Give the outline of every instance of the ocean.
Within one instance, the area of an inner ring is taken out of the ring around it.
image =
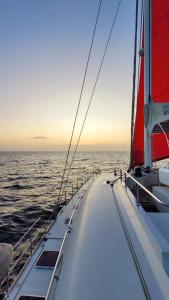
[[[0,152],[0,242],[7,242],[15,244],[36,219],[41,216],[48,218],[51,214],[58,196],[64,164],[66,152]],[[129,160],[129,152],[108,152],[81,152],[77,153],[69,178],[66,189],[67,191],[66,197],[70,198],[71,195],[72,183],[75,189],[85,173],[98,171],[105,172],[113,172],[114,168],[122,167],[127,169]]]

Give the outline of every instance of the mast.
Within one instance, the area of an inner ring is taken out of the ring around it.
[[[139,0],[136,0],[135,9],[135,28],[134,45],[134,49],[133,66],[133,82],[132,99],[131,117],[131,129],[130,146],[130,161],[129,170],[131,169],[133,153],[132,145],[133,141],[133,134],[134,122],[135,104],[135,95],[136,77],[137,59],[137,41],[138,23],[138,16]]]
[[[144,0],[144,105],[148,105],[151,101],[152,89],[152,0]],[[145,167],[152,167],[152,160],[151,141],[151,133],[147,130],[149,129],[144,126],[144,163]]]

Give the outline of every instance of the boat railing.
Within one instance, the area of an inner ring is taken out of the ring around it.
[[[71,233],[72,228],[71,227],[71,223],[72,225],[74,215],[78,207],[80,201],[82,197],[79,197],[79,198],[72,212],[70,219],[69,218],[68,228],[65,233],[63,238],[56,264],[49,284],[48,290],[46,295],[45,300],[53,299],[55,290],[54,287],[56,287],[57,281],[58,281],[61,267],[61,263],[64,255],[66,251],[67,242]],[[87,181],[91,179],[92,178],[87,178]],[[99,173],[96,173],[92,175],[96,175]]]
[[[0,299],[3,299],[3,295],[9,291],[9,287],[11,287],[25,267],[29,259],[33,254],[33,253],[51,226],[51,221],[44,221],[44,219],[42,223],[42,219],[40,216],[31,226],[25,233],[18,242],[14,245],[13,249],[14,253],[13,262],[5,277],[2,280],[0,284]]]
[[[130,174],[126,171],[124,169],[120,169],[119,177],[122,182],[124,179],[124,183],[127,190],[128,187],[127,182],[127,178],[129,178],[135,183],[136,191],[136,200],[138,205],[140,205],[139,202],[139,196],[140,190],[142,190],[152,198],[155,202],[156,203],[158,203],[158,205],[163,205],[161,206],[169,207],[169,205],[163,202],[157,197],[149,190],[144,186]]]
[[[74,208],[71,215],[70,220],[69,218],[68,228],[64,235],[64,236],[59,252],[58,258],[52,275],[49,286],[45,300],[53,299],[54,297],[54,291],[55,293],[54,287],[56,287],[57,282],[59,278],[59,276],[61,264],[62,259],[65,252],[66,244],[66,243],[69,238],[69,236],[71,232],[71,226],[75,212],[77,209],[79,203],[81,199],[80,197],[79,199],[74,207]]]
[[[48,220],[44,220],[41,216],[33,223],[19,240],[13,247],[14,255],[12,264],[4,278],[0,282],[0,299],[4,299],[5,294],[7,294],[25,268],[30,258],[33,254],[46,234],[47,234],[53,224],[55,220],[55,212],[54,212]],[[72,184],[71,188],[71,193],[70,198],[65,191],[64,198],[60,201],[56,203],[53,211],[57,211],[58,212],[59,207],[61,208],[63,204],[67,204],[90,179],[94,176],[98,174],[98,172],[91,172],[85,173],[83,178],[77,179],[77,184]],[[70,230],[70,225],[72,221],[73,215],[77,207],[75,205],[75,209],[74,209],[68,225],[68,229],[62,242],[63,246],[67,238],[68,234]],[[57,270],[61,259],[62,254],[59,255],[57,262]],[[62,249],[60,254],[63,253]]]
[[[40,222],[41,218],[38,218],[26,232],[16,244],[14,245],[13,250],[17,249],[24,240],[28,235],[30,233],[31,236],[31,232],[39,222]]]
[[[101,171],[99,170],[91,171],[91,170],[89,171],[84,171],[84,173],[82,177],[76,179],[75,183],[74,184],[72,183],[69,184],[68,182],[65,186],[65,187],[69,187],[69,194],[65,188],[62,194],[61,195],[61,199],[60,197],[59,201],[56,201],[56,205],[59,205],[66,202],[67,204],[71,199],[81,188],[84,184],[94,176],[100,174]]]

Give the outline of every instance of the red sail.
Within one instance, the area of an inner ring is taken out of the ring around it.
[[[169,0],[152,0],[152,100],[155,102],[169,102]],[[140,78],[136,112],[134,134],[133,138],[132,151],[132,159],[131,166],[133,167],[144,163],[144,116],[143,112],[144,108],[144,57],[142,57],[141,60]],[[152,155],[153,161],[164,159],[169,157],[169,150],[165,135],[162,132],[158,131],[152,134]],[[169,139],[169,132],[166,133]]]

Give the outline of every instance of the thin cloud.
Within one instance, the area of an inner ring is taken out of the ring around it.
[[[35,139],[47,139],[47,137],[43,136],[36,136],[31,138]]]

